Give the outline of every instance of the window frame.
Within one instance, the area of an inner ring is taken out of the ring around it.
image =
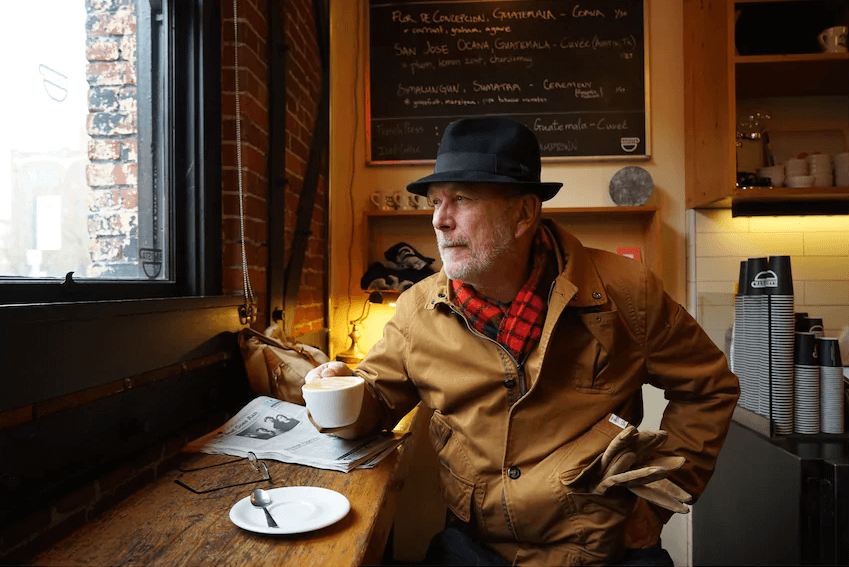
[[[165,27],[160,38],[152,42],[151,57],[167,67],[164,73],[156,73],[166,83],[152,99],[158,107],[170,109],[151,131],[147,133],[140,116],[140,147],[143,139],[154,148],[162,148],[158,159],[143,158],[139,151],[139,186],[154,184],[154,168],[161,168],[166,203],[157,209],[171,208],[166,219],[170,242],[163,254],[169,261],[172,276],[169,281],[76,279],[72,276],[62,279],[0,277],[0,309],[7,305],[104,301],[220,295],[221,291],[221,81],[221,33],[220,0],[139,0],[140,4],[148,3],[150,24]],[[146,191],[139,191],[139,209],[154,207]],[[144,61],[140,56],[139,65],[151,65],[154,61]],[[139,235],[139,248],[143,247],[143,230]],[[139,99],[145,91],[140,88]]]
[[[32,283],[24,284],[0,283],[0,290],[4,291],[0,307],[0,414],[7,412],[33,411],[40,401],[102,395],[109,384],[178,363],[185,363],[223,351],[235,356],[239,349],[234,336],[244,325],[238,314],[245,301],[242,296],[221,294],[221,144],[220,140],[221,0],[171,0],[175,17],[168,33],[177,48],[174,72],[183,73],[180,84],[169,81],[183,102],[175,109],[171,143],[186,149],[174,158],[171,178],[176,196],[174,216],[184,246],[175,246],[177,281],[173,284],[140,282]]]

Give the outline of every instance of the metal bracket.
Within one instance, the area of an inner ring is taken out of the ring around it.
[[[252,304],[247,304],[239,306],[239,315],[241,324],[245,325],[254,323],[256,320],[256,306]]]

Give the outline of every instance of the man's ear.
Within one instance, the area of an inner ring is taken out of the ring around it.
[[[520,238],[528,232],[534,229],[541,214],[541,202],[538,196],[534,194],[523,194],[518,197],[516,219],[515,238]]]

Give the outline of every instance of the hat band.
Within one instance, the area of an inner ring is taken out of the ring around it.
[[[499,155],[474,152],[446,152],[438,155],[434,166],[434,173],[443,173],[456,171],[469,170],[495,173],[511,177],[520,180],[526,180],[539,182],[539,179],[530,179],[530,170],[528,166],[511,159]]]

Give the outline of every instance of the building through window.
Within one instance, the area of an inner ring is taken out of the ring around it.
[[[171,235],[171,188],[165,180],[171,163],[163,135],[172,106],[167,86],[168,61],[165,38],[169,15],[149,0],[31,0],[8,3],[0,24],[7,74],[0,95],[3,127],[0,131],[0,276],[5,280],[63,280],[70,271],[73,279],[167,281],[173,278]]]

